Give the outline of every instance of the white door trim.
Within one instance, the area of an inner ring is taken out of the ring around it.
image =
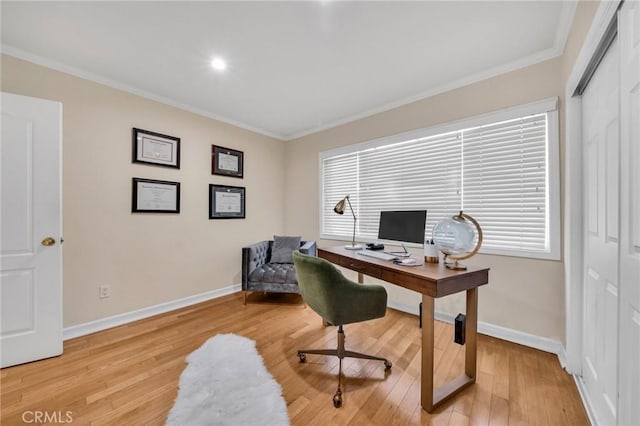
[[[565,173],[564,188],[565,192],[564,213],[564,254],[566,298],[566,350],[567,362],[566,369],[569,373],[578,375],[582,374],[582,333],[583,279],[582,275],[583,265],[583,237],[582,208],[583,204],[582,189],[582,119],[581,115],[582,103],[581,98],[572,96],[592,57],[604,35],[622,0],[607,2],[601,2],[568,80],[565,90],[566,116],[566,131],[564,169]]]

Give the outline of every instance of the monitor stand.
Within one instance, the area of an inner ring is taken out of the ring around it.
[[[409,252],[404,244],[401,244],[401,246],[404,251],[401,252],[385,251],[385,253],[396,256],[401,257],[410,257],[411,255],[411,253]]]

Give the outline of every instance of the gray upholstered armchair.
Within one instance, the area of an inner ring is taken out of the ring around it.
[[[264,241],[242,248],[242,289],[244,292],[244,304],[246,304],[249,291],[258,291],[280,293],[299,293],[298,283],[295,269],[292,258],[289,262],[282,263],[272,261],[272,255],[274,247],[274,240]],[[310,241],[300,241],[299,246],[299,251],[311,256],[316,256],[317,249],[316,242],[312,240]]]

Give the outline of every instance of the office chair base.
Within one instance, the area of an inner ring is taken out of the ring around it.
[[[340,408],[342,405],[342,393],[340,389],[339,388],[335,394],[334,393],[333,400],[333,404],[335,408]]]
[[[342,406],[342,360],[345,358],[353,358],[374,360],[384,362],[386,372],[392,368],[392,362],[385,358],[375,356],[351,351],[345,350],[345,336],[343,328],[341,324],[338,329],[338,345],[337,349],[312,349],[298,350],[297,354],[300,363],[305,363],[307,354],[334,356],[339,358],[338,388],[333,397],[333,404],[336,409]]]
[[[335,356],[341,358],[352,358],[367,359],[374,360],[383,361],[386,370],[392,369],[392,363],[391,361],[381,357],[371,356],[371,355],[359,353],[351,351],[344,351],[344,355],[340,357],[337,350],[326,349],[328,350],[302,350],[298,351],[297,355],[300,363],[305,363],[307,359],[306,354],[322,355]]]

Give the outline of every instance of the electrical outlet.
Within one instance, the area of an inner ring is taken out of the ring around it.
[[[103,299],[104,298],[109,298],[111,295],[111,286],[107,285],[101,285],[103,286],[99,286],[99,298]]]

